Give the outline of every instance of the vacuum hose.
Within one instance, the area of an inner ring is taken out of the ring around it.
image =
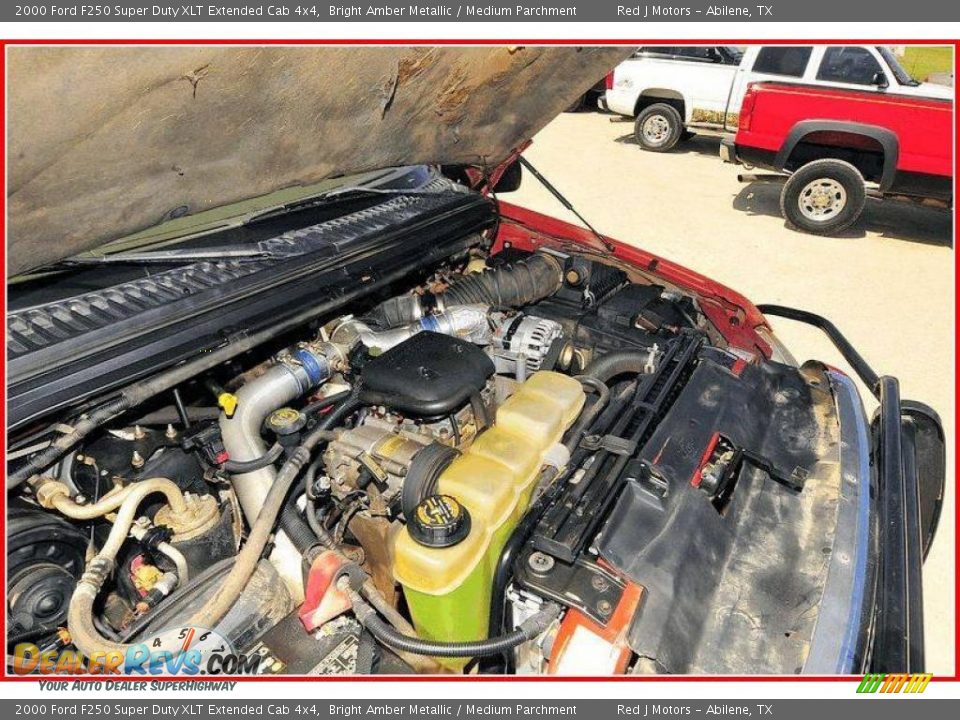
[[[537,613],[526,620],[515,630],[506,634],[482,640],[463,642],[444,642],[427,640],[402,634],[385,621],[378,617],[374,608],[365,601],[358,592],[351,589],[349,593],[353,604],[353,609],[358,621],[380,642],[394,649],[414,654],[441,657],[469,658],[500,654],[541,635],[560,616],[561,608],[557,603],[548,603]]]

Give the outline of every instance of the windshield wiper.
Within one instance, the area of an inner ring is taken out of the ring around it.
[[[268,250],[260,247],[242,248],[233,246],[198,249],[166,250],[135,252],[123,252],[101,255],[82,255],[66,258],[44,269],[79,266],[98,266],[112,264],[171,264],[190,263],[202,261],[234,260],[247,261],[278,258],[283,255],[275,250]]]

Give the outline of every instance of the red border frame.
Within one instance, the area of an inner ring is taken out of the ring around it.
[[[528,45],[567,46],[593,45],[609,46],[675,43],[679,40],[654,40],[641,38],[605,39],[543,39],[535,40],[519,38],[491,39],[339,39],[323,40],[311,38],[291,39],[219,39],[30,39],[0,40],[0,90],[6,98],[6,46],[38,45],[228,45],[423,46],[427,45],[468,46]],[[851,682],[860,676],[619,676],[442,676],[356,676],[332,677],[280,676],[230,677],[223,680],[246,682],[364,682],[372,680],[387,682],[705,682]],[[954,47],[954,76],[960,69],[960,40],[848,39],[741,39],[723,39],[730,45],[773,44],[826,44],[830,43],[867,44],[939,45]],[[212,680],[209,676],[191,678],[183,677],[75,676],[27,676],[7,675],[5,664],[0,671],[0,681],[36,682],[40,679],[86,681],[114,679],[171,682]],[[956,553],[960,546],[955,537],[954,552],[955,576],[954,616],[955,620],[954,675],[933,677],[936,682],[960,682],[960,627],[956,623],[960,610],[960,595],[957,591],[956,575],[960,573],[960,561]],[[6,239],[6,191],[0,198],[0,234]],[[956,402],[960,398],[960,389],[955,387],[954,448],[960,435]],[[0,586],[0,598],[5,606],[5,552],[0,557],[0,574],[4,579]],[[954,102],[954,149],[956,166],[957,138],[960,133],[960,119]],[[6,493],[0,499],[0,527],[5,527]],[[0,165],[6,170],[6,131],[0,148]],[[717,39],[682,38],[685,44],[710,44]],[[960,515],[960,499],[954,477],[954,512]],[[0,122],[6,130],[6,102],[0,103]],[[0,426],[6,427],[5,387],[4,402],[0,407]],[[954,213],[954,247],[958,236],[956,207]],[[955,279],[960,264],[955,249],[954,256]],[[5,437],[0,448],[0,460],[5,460]],[[0,258],[0,268],[5,276],[5,252]],[[0,359],[0,368],[5,376],[5,353]],[[6,315],[6,291],[0,302]],[[955,352],[955,379],[960,365]],[[0,333],[5,341],[5,322]],[[5,636],[5,613],[2,622]]]

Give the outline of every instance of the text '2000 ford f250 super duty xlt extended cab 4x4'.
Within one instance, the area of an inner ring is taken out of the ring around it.
[[[716,132],[735,132],[745,91],[752,82],[767,81],[900,94],[911,97],[952,98],[951,88],[915,82],[903,68],[890,48],[883,46],[809,46],[750,46],[744,52],[724,46],[644,47],[616,68],[605,95],[605,106],[612,112],[636,118],[634,136],[644,150],[664,152],[673,148],[691,131]]]
[[[749,85],[742,107],[736,139],[723,138],[720,153],[723,160],[777,171],[780,175],[740,175],[740,180],[785,180],[780,203],[782,213],[793,227],[815,234],[827,235],[840,233],[855,223],[864,209],[867,195],[911,200],[948,208],[953,200],[953,106],[949,100],[905,96],[892,92],[878,92],[765,82]]]
[[[137,48],[16,48],[8,52],[10,137],[7,485],[7,644],[13,672],[34,673],[43,652],[58,653],[65,671],[144,672],[145,645],[193,627],[201,639],[213,631],[261,673],[575,673],[849,673],[923,669],[921,569],[942,502],[944,445],[936,413],[900,399],[897,379],[878,375],[829,321],[794,309],[759,306],[704,276],[633,247],[497,198],[537,171],[519,154],[532,136],[621,60],[623,50],[606,48]],[[811,323],[825,331],[880,402],[871,421],[850,377],[817,360],[798,364],[772,333],[774,316]],[[341,93],[343,76],[370,92]]]

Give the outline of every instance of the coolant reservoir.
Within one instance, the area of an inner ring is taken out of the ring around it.
[[[497,411],[495,425],[481,434],[468,450],[445,469],[437,482],[437,495],[424,501],[396,538],[394,574],[402,588],[418,634],[425,638],[446,641],[479,640],[487,636],[493,575],[502,547],[529,505],[536,478],[547,454],[582,411],[585,395],[579,381],[558,373],[543,371],[533,374]],[[458,659],[440,659],[449,667],[460,667],[467,661]]]

